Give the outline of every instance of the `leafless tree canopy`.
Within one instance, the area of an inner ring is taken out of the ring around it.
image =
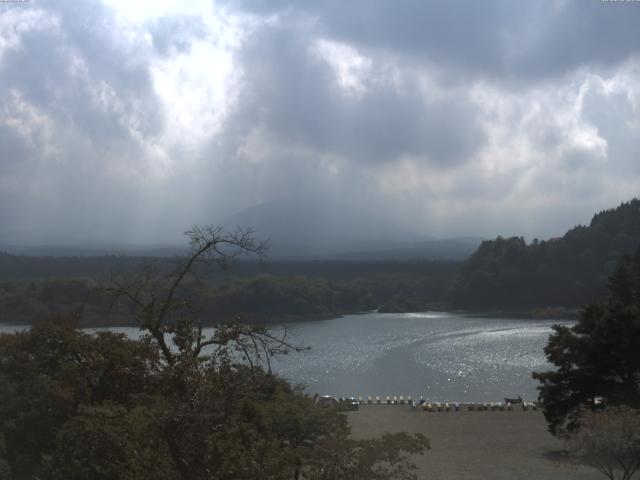
[[[589,412],[585,413],[580,431],[572,436],[569,443],[572,452],[585,460],[604,475],[611,480],[630,480],[640,467],[640,411],[626,407],[612,407],[600,412]]]
[[[216,264],[225,270],[237,257],[250,255],[264,257],[269,242],[256,240],[251,230],[238,228],[234,233],[228,233],[220,226],[193,226],[185,234],[189,238],[190,252],[179,261],[176,268],[168,272],[152,267],[146,267],[136,275],[113,276],[104,290],[112,296],[114,303],[123,299],[129,302],[136,321],[142,330],[146,331],[157,344],[167,364],[172,366],[181,358],[198,358],[206,347],[211,347],[219,355],[230,349],[237,352],[253,368],[256,363],[264,360],[270,370],[269,358],[275,354],[302,349],[288,342],[286,328],[278,336],[264,326],[242,325],[233,318],[217,324],[214,335],[210,338],[204,337],[202,320],[192,302],[180,296],[180,288],[188,277],[193,274],[197,263]],[[173,343],[177,349],[172,349],[169,342]]]

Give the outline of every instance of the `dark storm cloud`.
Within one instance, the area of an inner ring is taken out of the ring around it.
[[[253,12],[273,14],[279,12],[296,12],[316,18],[320,28],[325,35],[368,49],[383,49],[421,61],[426,61],[454,68],[458,73],[477,74],[494,78],[535,78],[566,73],[577,67],[594,63],[605,65],[616,64],[637,53],[637,46],[640,41],[640,8],[632,2],[609,2],[598,0],[569,0],[558,2],[535,0],[520,2],[508,0],[483,1],[461,0],[401,0],[397,1],[367,0],[311,2],[245,0],[229,3]]]
[[[305,145],[321,153],[330,153],[347,157],[357,162],[372,163],[389,162],[405,155],[417,157],[442,166],[453,165],[466,161],[482,141],[483,135],[475,120],[475,109],[466,101],[464,91],[453,99],[430,98],[422,94],[415,78],[408,76],[399,90],[385,81],[365,81],[364,93],[351,95],[338,86],[335,73],[327,63],[313,54],[306,32],[291,27],[267,26],[252,36],[241,52],[240,61],[244,78],[237,114],[228,122],[236,131],[245,132],[259,126],[267,129],[282,142]],[[378,76],[379,72],[374,71],[371,76]]]
[[[162,119],[145,60],[139,45],[129,43],[120,38],[113,16],[100,2],[61,2],[30,3],[22,10],[16,9],[16,28],[21,32],[18,46],[5,51],[0,59],[0,142],[2,148],[0,190],[0,201],[6,208],[0,209],[0,220],[4,226],[4,237],[16,241],[40,241],[44,238],[60,240],[85,235],[122,231],[127,221],[127,208],[120,201],[131,187],[125,179],[142,173],[148,168],[140,139],[158,134],[162,126]],[[30,238],[25,239],[20,232],[24,223],[29,224]],[[102,223],[98,230],[90,226]]]
[[[636,2],[618,2],[594,0],[572,0],[561,3],[555,14],[549,15],[540,15],[540,28],[532,35],[528,45],[517,59],[514,69],[525,75],[530,74],[538,75],[546,73],[565,72],[584,65],[601,65],[608,66],[617,64],[633,56],[637,56],[640,43],[640,9]]]
[[[123,45],[117,38],[117,29],[109,12],[98,2],[46,2],[47,14],[59,21],[58,25],[41,28],[36,27],[21,36],[21,46],[6,53],[1,63],[0,90],[4,93],[15,91],[62,125],[75,127],[92,142],[108,149],[107,142],[121,143],[130,141],[130,121],[135,123],[135,129],[145,134],[158,133],[161,123],[146,64],[136,57],[136,45]]]
[[[317,19],[319,29],[324,35],[357,45],[366,49],[385,49],[405,56],[461,65],[466,69],[497,70],[502,68],[502,56],[504,47],[503,28],[507,25],[516,29],[524,20],[521,16],[522,11],[531,9],[530,2],[517,3],[501,0],[494,2],[456,1],[434,1],[408,0],[393,2],[378,0],[368,0],[313,2],[245,0],[230,3],[248,11],[269,14],[280,12],[297,12]]]

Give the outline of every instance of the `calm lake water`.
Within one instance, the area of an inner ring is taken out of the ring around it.
[[[273,369],[293,382],[306,384],[309,392],[339,396],[379,396],[408,395],[439,401],[497,401],[520,394],[529,402],[537,398],[536,383],[531,377],[531,371],[549,369],[544,357],[543,348],[554,323],[572,324],[568,321],[493,318],[429,312],[413,314],[391,314],[371,313],[347,316],[331,320],[295,323],[288,326],[289,338],[296,344],[312,347],[309,351],[277,357],[272,363]],[[135,328],[114,328],[135,338],[140,332]],[[13,331],[16,327],[0,324],[0,332]]]

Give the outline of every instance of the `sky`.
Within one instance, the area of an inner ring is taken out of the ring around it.
[[[561,235],[573,225],[588,223],[594,213],[638,196],[640,184],[640,2],[587,0],[486,0],[352,0],[348,1],[240,0],[174,2],[170,0],[35,0],[0,4],[0,244],[173,243],[193,224],[218,223],[244,209],[272,201],[306,205],[343,216],[359,214],[398,231],[442,237],[516,235],[545,238]]]

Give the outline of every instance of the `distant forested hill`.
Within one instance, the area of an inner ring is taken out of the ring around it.
[[[385,311],[420,311],[449,305],[454,276],[459,263],[415,261],[396,262],[302,261],[266,261],[238,261],[225,273],[217,266],[198,268],[197,281],[185,282],[181,294],[192,302],[201,312],[205,321],[214,323],[218,320],[239,316],[247,321],[264,322],[323,318],[372,309],[379,307]],[[132,322],[128,312],[120,308],[111,309],[109,299],[99,294],[95,287],[106,284],[115,273],[134,278],[147,266],[159,273],[168,273],[176,267],[177,258],[104,256],[96,257],[27,257],[0,253],[0,323],[33,323],[59,312],[77,311],[84,304],[82,321],[86,325],[126,324]]]
[[[561,238],[533,242],[527,245],[522,237],[502,238],[483,242],[475,253],[460,266],[454,288],[453,302],[456,307],[468,309],[515,309],[556,306],[577,307],[604,295],[607,279],[621,256],[636,250],[640,244],[640,200],[635,199],[614,209],[603,211],[594,216],[589,226],[578,226],[570,230]]]

